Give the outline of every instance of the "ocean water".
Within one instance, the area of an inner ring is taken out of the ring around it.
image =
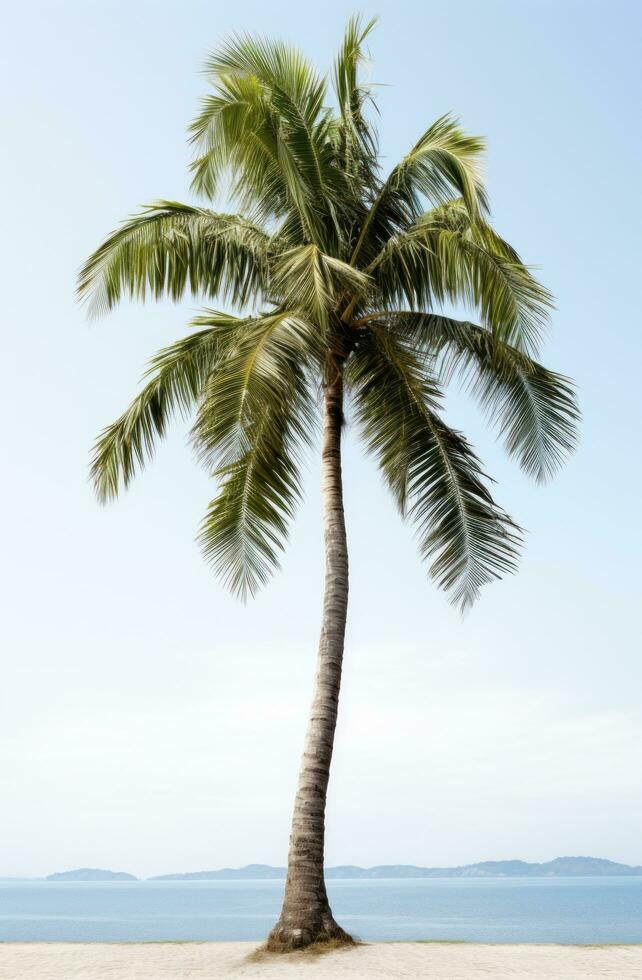
[[[365,940],[461,940],[491,942],[642,943],[642,877],[525,879],[521,878],[353,880],[330,880],[327,888],[336,919],[354,935]],[[250,881],[100,882],[0,882],[0,940],[119,941],[190,940],[261,940],[279,915],[283,881]]]

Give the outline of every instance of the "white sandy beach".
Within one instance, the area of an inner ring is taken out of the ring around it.
[[[317,956],[267,957],[259,961],[248,961],[248,956],[257,948],[255,943],[236,942],[178,943],[11,943],[0,943],[0,980],[188,980],[217,980],[221,978],[252,977],[266,980],[299,979],[308,976],[314,980],[389,980],[393,978],[424,978],[428,980],[554,980],[590,980],[594,978],[612,978],[616,980],[642,980],[642,946],[493,945],[432,943],[375,943]]]

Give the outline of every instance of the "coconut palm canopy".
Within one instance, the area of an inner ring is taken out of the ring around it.
[[[295,48],[276,42],[236,35],[206,61],[211,89],[191,127],[193,188],[202,198],[232,197],[239,212],[159,200],[120,226],[85,263],[78,288],[96,313],[111,309],[122,297],[178,299],[188,293],[243,309],[243,316],[207,308],[190,323],[195,330],[153,358],[142,389],[125,413],[102,433],[94,453],[92,475],[101,501],[116,496],[150,457],[174,415],[196,411],[192,434],[198,456],[219,481],[199,534],[204,552],[228,587],[243,596],[254,593],[276,567],[301,490],[300,461],[317,428],[319,392],[333,372],[341,371],[351,412],[402,513],[416,528],[421,555],[429,561],[431,574],[461,607],[469,606],[485,583],[514,569],[520,542],[520,530],[494,500],[472,447],[442,416],[442,388],[454,375],[468,385],[521,467],[539,482],[552,475],[574,444],[577,409],[571,383],[536,360],[552,297],[490,224],[488,202],[479,172],[484,140],[466,134],[449,114],[432,123],[398,164],[384,174],[372,119],[373,94],[358,78],[364,42],[373,25],[350,20],[329,84]],[[437,312],[445,301],[474,308],[477,322],[459,321]]]

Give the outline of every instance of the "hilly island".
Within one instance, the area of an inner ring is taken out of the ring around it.
[[[429,868],[411,865],[380,865],[367,868],[349,865],[325,868],[325,877],[335,879],[363,879],[499,877],[539,877],[642,876],[642,866],[631,866],[600,858],[577,856],[564,856],[542,863],[532,863],[519,860],[487,861],[462,866]],[[251,880],[284,879],[287,870],[283,867],[275,867],[262,864],[251,864],[244,867],[165,874],[151,877],[148,881],[211,880]],[[136,876],[123,872],[114,872],[102,869],[83,868],[49,875],[47,881],[137,881]]]

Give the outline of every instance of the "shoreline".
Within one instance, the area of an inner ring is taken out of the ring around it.
[[[617,942],[569,943],[549,941],[487,941],[460,939],[415,939],[365,940],[355,939],[355,947],[404,946],[451,946],[500,947],[504,948],[521,947],[546,947],[568,949],[608,949],[613,948],[642,949],[642,942]],[[264,940],[165,939],[131,940],[89,940],[85,939],[69,940],[53,940],[0,939],[0,947],[7,946],[31,947],[36,946],[83,946],[92,947],[97,946],[114,947],[175,945],[198,946],[209,945],[214,947],[225,946],[244,947],[261,950]],[[294,951],[293,956],[301,956]]]
[[[299,979],[305,974],[316,980],[391,980],[396,977],[438,980],[552,980],[591,980],[601,978],[616,980],[642,980],[642,944],[602,944],[576,945],[536,943],[480,943],[461,941],[397,941],[366,943],[325,953],[276,955],[256,953],[260,946],[258,942],[166,941],[126,942],[36,942],[0,940],[0,977],[4,980],[113,980],[207,980],[229,977],[256,977],[265,980]]]

